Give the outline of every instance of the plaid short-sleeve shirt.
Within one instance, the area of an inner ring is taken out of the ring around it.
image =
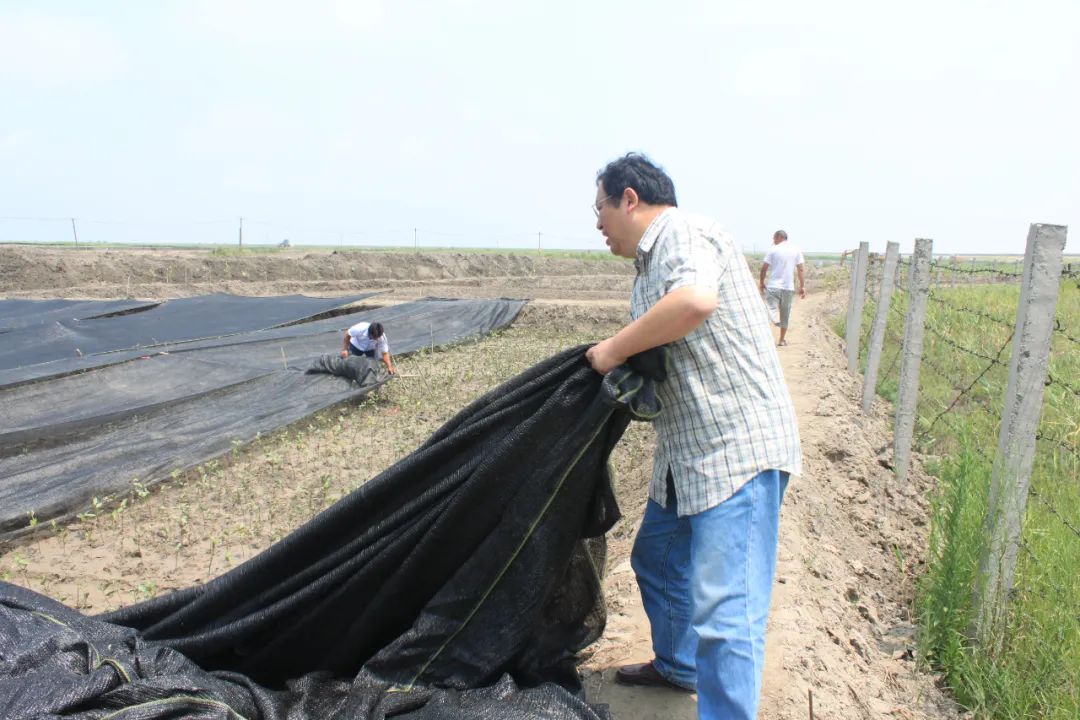
[[[655,421],[657,447],[649,497],[667,507],[667,473],[671,470],[680,516],[699,513],[721,504],[758,473],[771,468],[801,475],[801,450],[795,413],[774,343],[767,311],[745,258],[733,240],[713,221],[691,217],[672,207],[657,217],[644,233],[637,250],[631,308],[632,318],[637,319],[668,293],[685,286],[714,288],[719,305],[709,318],[686,337],[670,345],[668,380],[657,388],[665,409]]]

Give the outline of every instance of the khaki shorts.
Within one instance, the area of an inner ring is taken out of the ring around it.
[[[765,300],[770,312],[770,319],[773,324],[781,328],[787,328],[789,320],[794,294],[794,290],[786,290],[782,289],[766,288],[765,295]]]

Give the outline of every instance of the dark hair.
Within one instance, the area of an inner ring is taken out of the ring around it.
[[[368,336],[373,339],[377,339],[381,337],[384,333],[384,329],[382,324],[378,322],[374,322],[369,325],[368,330]]]
[[[633,188],[642,202],[652,205],[661,205],[678,206],[673,182],[663,170],[642,154],[632,152],[610,163],[597,174],[597,185],[602,184],[605,192],[610,196],[613,205],[618,206],[626,188]]]
[[[785,240],[789,239],[787,233],[783,230],[778,230],[774,233],[773,238],[779,237],[783,238]]]

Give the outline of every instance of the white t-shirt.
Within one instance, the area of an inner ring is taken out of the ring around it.
[[[795,291],[794,276],[797,265],[804,263],[804,258],[800,249],[787,241],[775,245],[766,255],[763,262],[769,265],[769,273],[766,283],[766,288]]]
[[[352,326],[347,330],[350,337],[350,342],[358,351],[365,352],[375,349],[376,356],[380,357],[384,354],[389,354],[389,348],[386,333],[376,340],[371,339],[368,335],[369,322],[361,322]]]

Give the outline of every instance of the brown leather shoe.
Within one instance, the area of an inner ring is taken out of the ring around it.
[[[647,663],[626,665],[618,668],[615,674],[615,681],[619,684],[631,686],[656,687],[671,689],[683,692],[694,692],[694,690],[675,684],[660,674],[651,661]]]

